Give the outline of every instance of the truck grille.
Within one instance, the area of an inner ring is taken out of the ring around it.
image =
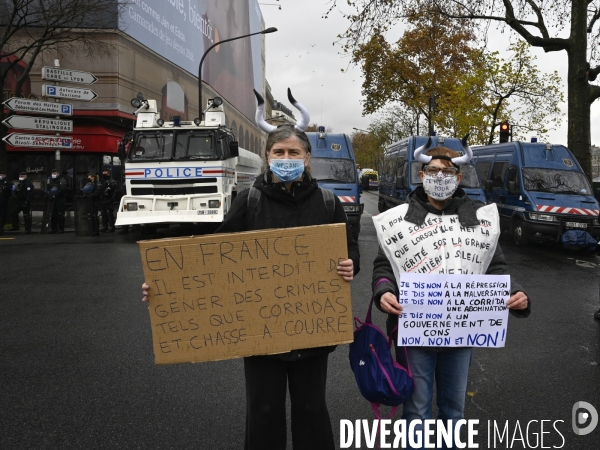
[[[199,194],[218,193],[218,186],[204,186],[182,187],[178,187],[170,185],[172,186],[158,187],[149,187],[131,188],[131,195],[176,195]]]

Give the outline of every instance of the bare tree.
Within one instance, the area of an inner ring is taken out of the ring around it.
[[[17,73],[14,96],[21,96],[23,86],[36,60],[41,53],[48,50],[66,52],[83,52],[82,57],[93,57],[107,54],[114,49],[114,45],[101,38],[107,29],[117,29],[119,17],[128,5],[114,0],[4,0],[0,5],[0,70],[0,86],[4,87],[9,76]],[[0,140],[0,168],[7,167],[7,154],[4,142]],[[5,136],[6,128],[0,124],[0,136]],[[4,108],[0,108],[0,121],[4,119]],[[23,71],[15,71],[16,65],[22,65]]]

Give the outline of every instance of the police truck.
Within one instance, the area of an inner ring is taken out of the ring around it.
[[[173,224],[212,224],[214,229],[223,221],[237,192],[249,188],[261,170],[262,160],[258,155],[240,148],[232,130],[227,127],[222,99],[218,97],[209,100],[204,120],[184,121],[177,117],[167,122],[160,118],[156,100],[138,98],[132,100],[132,105],[138,108],[135,113],[137,118],[132,136],[122,143],[119,150],[121,158],[125,159],[125,194],[121,199],[117,216],[116,226],[139,225],[141,234],[152,234],[159,227],[166,227]]]

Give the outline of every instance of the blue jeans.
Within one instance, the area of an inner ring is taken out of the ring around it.
[[[451,420],[456,421],[464,418],[464,410],[468,373],[472,357],[472,348],[445,349],[438,351],[417,347],[407,347],[408,358],[415,382],[415,390],[411,398],[403,404],[403,411],[402,418],[407,421],[407,430],[410,421],[417,419],[433,419],[432,405],[434,384],[435,379],[438,413],[437,420]],[[414,428],[422,431],[423,427]],[[408,448],[422,448],[406,446]],[[442,449],[449,448],[443,445]]]

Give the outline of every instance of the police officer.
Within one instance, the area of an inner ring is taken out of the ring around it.
[[[90,199],[90,217],[92,236],[99,236],[99,222],[98,213],[100,200],[102,196],[102,183],[98,179],[98,177],[95,172],[90,172],[88,175],[88,183],[82,188],[82,194]]]
[[[110,169],[104,169],[102,175],[102,195],[100,204],[102,220],[102,227],[100,228],[100,232],[107,232],[111,233],[115,231],[115,219],[113,202],[118,189],[118,185],[116,181],[111,178]]]
[[[53,199],[53,210],[51,218],[51,229],[47,234],[64,233],[66,202],[66,193],[68,189],[68,180],[63,176],[61,176],[58,170],[54,169],[51,174],[51,178],[48,185],[48,196]]]
[[[12,195],[13,185],[12,181],[8,180],[6,170],[0,170],[0,235],[3,234],[8,212],[9,202],[11,195]]]
[[[31,204],[33,194],[34,186],[27,178],[27,172],[21,172],[19,175],[19,185],[13,191],[17,198],[17,203],[13,215],[12,227],[11,231],[19,231],[19,213],[22,212],[23,216],[25,229],[24,234],[31,234],[32,223]]]

